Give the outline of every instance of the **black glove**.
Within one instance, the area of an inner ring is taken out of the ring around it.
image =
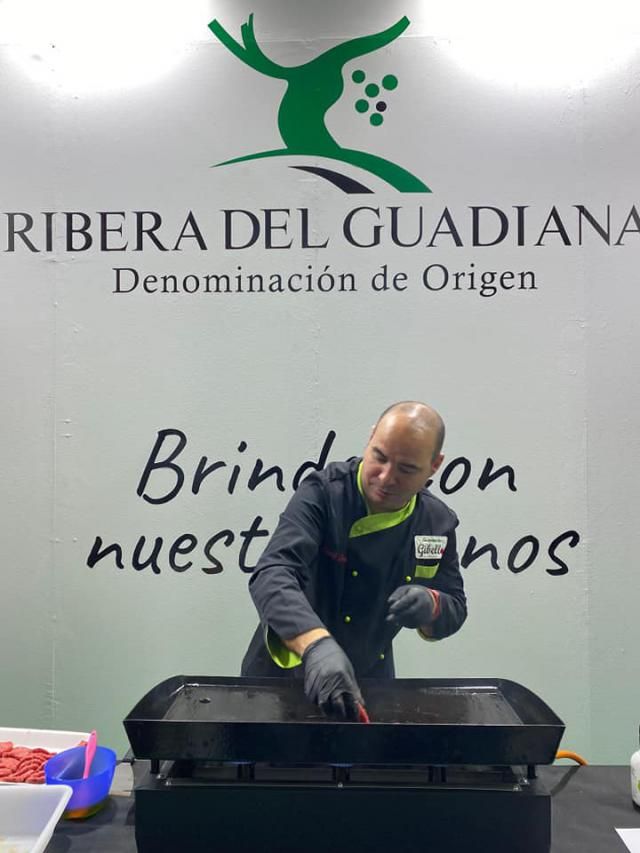
[[[416,628],[429,625],[436,616],[436,603],[435,598],[427,588],[416,584],[407,584],[396,589],[389,597],[387,601],[389,605],[386,621],[406,628]]]
[[[304,672],[304,688],[307,699],[320,706],[327,715],[350,720],[358,720],[358,705],[364,704],[350,660],[332,636],[325,636],[311,643],[306,649],[302,657]]]

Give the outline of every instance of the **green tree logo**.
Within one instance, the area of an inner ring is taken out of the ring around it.
[[[431,192],[423,182],[399,165],[366,152],[343,147],[333,137],[325,125],[325,114],[340,98],[344,91],[342,68],[347,62],[392,43],[410,24],[406,16],[384,31],[348,40],[328,50],[309,62],[294,67],[285,67],[270,60],[256,42],[252,13],[241,28],[242,44],[237,41],[214,19],[208,26],[225,47],[249,67],[265,75],[287,81],[287,87],[278,111],[278,127],[285,147],[239,157],[215,165],[220,166],[261,158],[296,155],[318,156],[344,162],[366,170],[402,192]],[[364,85],[365,98],[360,97],[354,104],[356,111],[369,117],[369,124],[374,128],[383,124],[387,103],[380,98],[381,89],[392,92],[399,83],[394,74],[386,74],[380,83],[366,82],[365,72],[359,69],[352,74],[353,83]],[[328,179],[346,192],[372,192],[369,188],[349,177],[327,168],[315,166],[295,166]]]

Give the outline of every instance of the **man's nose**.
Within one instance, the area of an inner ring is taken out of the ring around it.
[[[393,469],[390,463],[383,466],[379,479],[383,485],[391,485],[394,480]]]

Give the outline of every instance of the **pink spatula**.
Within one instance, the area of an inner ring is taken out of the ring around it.
[[[88,778],[92,762],[96,751],[97,739],[96,731],[94,730],[90,733],[85,750],[85,759],[84,770],[82,778],[84,779]]]

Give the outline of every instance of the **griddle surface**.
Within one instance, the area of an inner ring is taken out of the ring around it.
[[[157,685],[142,698],[124,721],[135,758],[233,762],[396,764],[457,765],[486,765],[551,764],[564,730],[563,723],[540,698],[522,685],[503,679],[423,679],[363,680],[360,684],[372,724],[327,719],[305,697],[300,678],[237,678],[210,676],[175,676]]]
[[[520,725],[522,721],[513,706],[496,686],[482,687],[416,687],[410,690],[405,686],[394,692],[375,686],[369,686],[365,694],[366,705],[372,723],[411,724],[501,724]],[[305,701],[299,683],[285,684],[256,686],[185,683],[174,695],[162,718],[166,720],[217,722],[260,722],[273,723],[296,722],[326,722],[326,717]]]

